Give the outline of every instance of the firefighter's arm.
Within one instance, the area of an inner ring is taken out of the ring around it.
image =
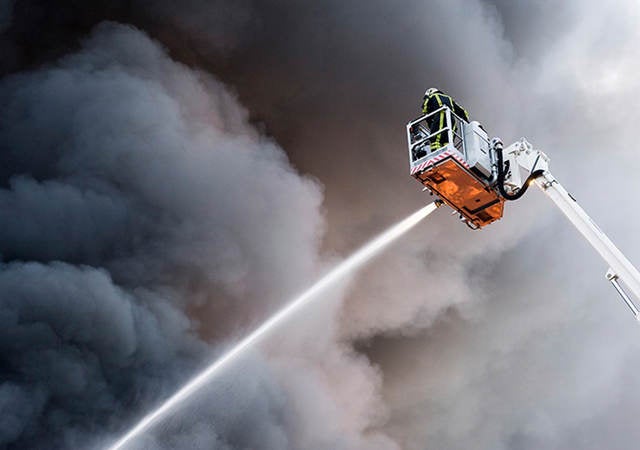
[[[469,121],[469,117],[467,111],[462,107],[454,100],[453,99],[454,113],[457,115],[461,118],[468,122]]]

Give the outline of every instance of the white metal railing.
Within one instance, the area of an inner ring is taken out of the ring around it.
[[[447,137],[447,143],[453,144],[466,157],[462,128],[458,124],[466,121],[458,116],[449,108],[444,105],[433,112],[422,116],[408,123],[406,127],[409,156],[409,160],[413,162],[420,158],[415,157],[418,151],[423,150],[428,154],[439,150],[440,148],[431,150],[432,139],[437,136],[446,133]],[[429,124],[430,119],[436,115],[439,115],[443,110],[445,113],[445,119],[443,127],[432,133]]]

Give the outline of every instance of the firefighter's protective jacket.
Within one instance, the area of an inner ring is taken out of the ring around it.
[[[468,122],[469,118],[467,111],[461,106],[450,96],[440,91],[438,91],[424,100],[422,110],[423,114],[428,114],[437,110],[443,106],[447,106],[460,118]],[[431,134],[435,133],[445,128],[446,122],[446,113],[443,111],[427,119]],[[433,137],[430,144],[431,150],[434,151],[448,143],[448,137],[446,131]],[[454,119],[453,128],[454,133],[457,129],[457,124]]]

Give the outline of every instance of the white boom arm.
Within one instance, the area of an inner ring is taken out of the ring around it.
[[[607,263],[610,267],[605,275],[612,283],[636,318],[640,321],[640,312],[637,307],[621,287],[617,280],[622,280],[627,287],[631,290],[636,298],[640,298],[640,273],[580,206],[577,202],[552,175],[549,171],[545,171],[542,175],[536,178],[536,183],[558,207]]]
[[[504,180],[504,186],[508,194],[516,193],[522,189],[526,189],[527,175],[533,174],[535,182],[558,207],[607,263],[610,267],[606,275],[636,318],[640,322],[640,311],[621,286],[619,280],[623,281],[637,299],[640,299],[640,273],[580,206],[577,202],[552,175],[548,169],[549,158],[541,151],[535,150],[524,138],[504,149],[503,155],[509,169]],[[495,148],[502,145],[499,139],[494,139],[493,144]]]

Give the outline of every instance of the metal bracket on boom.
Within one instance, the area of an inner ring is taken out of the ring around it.
[[[532,174],[547,171],[549,167],[549,159],[546,154],[534,148],[524,137],[502,150],[504,162],[507,171],[503,181],[503,186],[508,195],[514,195],[524,188],[529,179]]]
[[[606,274],[606,278],[610,281],[625,303],[633,313],[636,319],[640,321],[640,312],[634,303],[627,294],[619,283],[618,281],[619,277],[610,267]]]

